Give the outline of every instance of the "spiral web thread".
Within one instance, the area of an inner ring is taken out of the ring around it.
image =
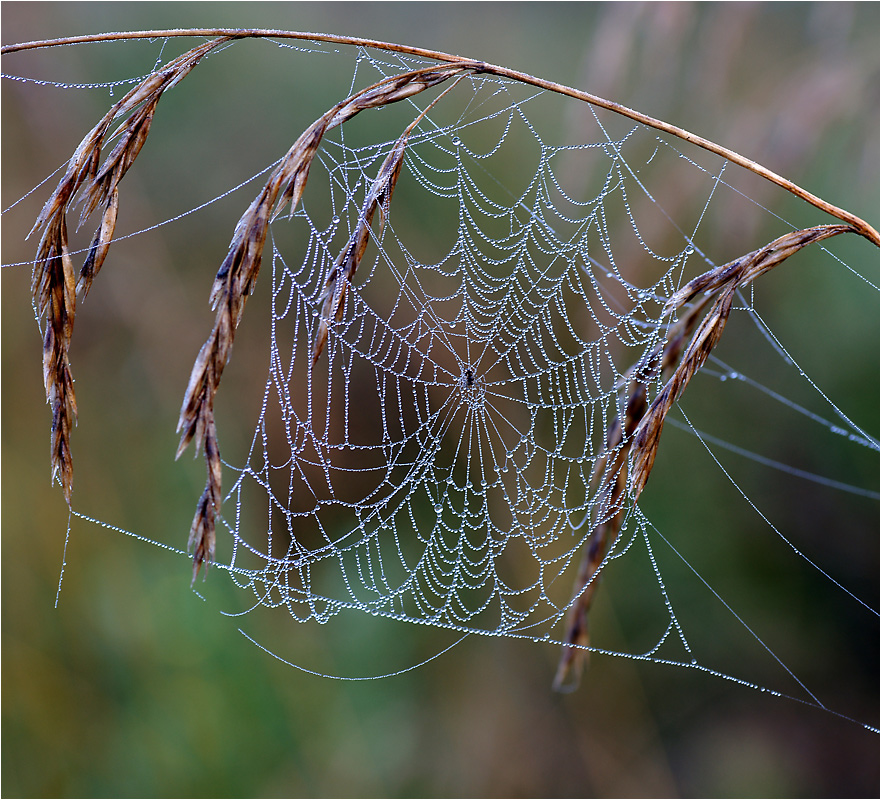
[[[295,619],[325,621],[346,610],[473,633],[562,642],[579,560],[594,527],[616,513],[603,499],[603,443],[609,426],[624,414],[629,367],[648,358],[663,340],[670,319],[662,317],[663,302],[688,278],[714,264],[696,243],[710,199],[728,186],[720,159],[704,162],[640,127],[591,115],[591,133],[565,145],[539,130],[541,95],[492,77],[466,78],[412,133],[400,182],[351,285],[341,321],[332,324],[326,350],[310,365],[325,282],[356,221],[373,176],[394,141],[357,145],[347,127],[325,141],[300,210],[273,223],[271,351],[262,407],[245,465],[229,467],[223,520],[234,540],[229,570],[238,585],[253,592],[256,606],[285,607]],[[652,523],[629,501],[621,534],[611,545],[600,572],[629,552],[638,551],[654,578],[665,618],[641,657],[697,666],[652,552]],[[664,191],[670,169],[689,172],[701,199],[686,212],[666,213]],[[362,54],[356,72],[372,67],[371,81],[405,67]],[[430,242],[409,232],[407,216],[417,213],[432,220]],[[878,444],[832,406],[851,438],[875,450]],[[266,510],[259,524],[253,511],[261,496]],[[743,311],[753,313],[751,300],[743,297]]]

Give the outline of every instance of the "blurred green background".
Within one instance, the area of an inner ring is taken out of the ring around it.
[[[579,690],[567,696],[549,691],[558,650],[518,641],[473,637],[426,666],[394,679],[345,683],[303,674],[271,658],[240,636],[237,626],[300,665],[345,676],[393,671],[428,657],[455,640],[446,632],[352,617],[324,626],[293,624],[285,614],[227,618],[219,610],[237,607],[234,593],[220,570],[191,592],[186,560],[109,530],[74,519],[59,605],[53,608],[68,518],[61,492],[48,485],[48,413],[43,396],[39,338],[28,297],[28,264],[2,271],[2,794],[17,796],[875,796],[879,785],[878,736],[831,714],[688,670],[595,656]],[[2,43],[115,30],[218,26],[324,31],[401,42],[483,59],[584,89],[685,127],[754,159],[878,225],[878,111],[879,9],[876,3],[757,4],[3,3]],[[192,361],[212,322],[206,294],[243,205],[239,195],[174,224],[117,244],[78,317],[72,355],[80,415],[74,438],[75,509],[176,547],[182,546],[203,481],[201,461],[173,461],[177,412]],[[878,725],[878,619],[797,557],[748,507],[694,440],[668,426],[656,470],[641,503],[647,514],[826,706],[861,722]],[[287,71],[284,51],[252,41],[205,63],[162,101],[149,143],[127,178],[118,232],[148,226],[202,203],[278,157],[306,125],[347,91],[349,77],[317,61],[312,71]],[[878,292],[832,261],[802,255],[757,288],[767,322],[824,392],[873,436],[878,435]],[[870,606],[878,606],[878,501],[817,487],[731,456],[735,480],[799,549]],[[722,394],[708,378],[690,388],[685,407],[697,425],[773,459],[872,490],[878,487],[878,458],[770,405],[758,412],[743,386]],[[5,80],[2,98],[2,205],[5,210],[64,161],[121,91],[61,89]],[[666,551],[662,573],[700,662],[795,695],[798,689]],[[157,45],[112,44],[4,56],[3,73],[74,83],[120,80],[145,73],[156,57]],[[637,632],[645,588],[608,580],[598,595],[597,623],[621,650]],[[748,325],[731,325],[724,357],[770,385],[783,367]],[[3,216],[3,265],[28,262],[37,243],[23,240],[55,179]],[[721,259],[763,244],[765,213],[756,220],[734,218],[718,231]],[[816,224],[821,215],[775,190],[751,184],[751,197],[798,224]],[[856,237],[834,251],[877,285],[878,252]],[[830,416],[800,381],[782,379],[786,395]],[[236,356],[246,363],[253,356],[237,342]]]

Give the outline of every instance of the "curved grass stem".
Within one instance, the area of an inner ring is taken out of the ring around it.
[[[784,189],[826,213],[852,226],[854,230],[877,246],[881,246],[881,234],[871,225],[859,217],[824,200],[760,164],[730,149],[676,126],[622,105],[565,85],[535,77],[519,71],[438,51],[364,38],[330,34],[264,29],[193,28],[109,33],[77,36],[5,45],[0,48],[0,55],[24,50],[75,44],[134,39],[159,39],[177,37],[265,38],[307,40],[372,48],[457,64],[480,65],[479,71],[503,77],[577,99],[608,110],[689,142],[696,146],[723,157]]]

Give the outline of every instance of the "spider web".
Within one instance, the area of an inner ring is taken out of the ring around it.
[[[607,430],[626,413],[628,370],[657,350],[671,321],[661,313],[665,300],[688,279],[727,258],[715,256],[711,206],[723,217],[737,207],[744,220],[768,212],[745,195],[723,160],[690,151],[640,126],[592,110],[590,127],[561,143],[552,105],[560,100],[491,76],[468,77],[421,122],[410,138],[402,176],[351,285],[341,320],[332,324],[327,346],[313,367],[312,356],[326,281],[360,216],[367,190],[395,139],[364,143],[349,126],[325,142],[300,211],[272,225],[271,338],[268,375],[250,449],[240,462],[226,464],[231,478],[223,519],[233,542],[227,567],[236,584],[253,594],[254,606],[283,607],[298,621],[325,621],[348,610],[470,634],[522,637],[563,644],[579,562],[596,526],[614,514],[596,487]],[[590,649],[720,672],[697,661],[655,556],[657,546],[679,553],[636,504],[628,501],[621,531],[598,572],[614,581],[618,562],[631,561],[653,607],[641,636],[645,648],[622,653],[597,640]],[[830,402],[814,421],[876,453],[879,443]],[[361,55],[352,88],[418,64]],[[794,362],[762,321],[751,294],[740,298],[739,312],[790,366]],[[706,370],[720,381],[752,379],[717,359]],[[714,437],[701,435],[684,415],[680,424],[712,452]],[[430,241],[424,227],[413,233],[411,215],[429,219]],[[810,703],[822,703],[780,662]],[[424,105],[400,112],[401,129]],[[765,522],[797,553],[810,562],[766,517]],[[681,201],[682,184],[689,186],[690,202]],[[778,234],[795,227],[777,219]],[[874,490],[847,487],[877,499]],[[744,621],[746,632],[768,649]]]
[[[625,414],[629,370],[659,348],[672,321],[662,313],[666,300],[692,277],[800,226],[776,216],[759,202],[758,181],[710,154],[593,108],[575,125],[564,124],[568,100],[479,73],[465,78],[430,111],[411,134],[395,194],[374,223],[371,241],[348,292],[341,319],[331,325],[327,345],[313,365],[313,350],[327,278],[364,211],[365,195],[400,131],[428,105],[421,96],[374,113],[381,123],[358,117],[325,137],[300,208],[273,221],[260,290],[270,295],[268,361],[251,442],[244,452],[224,448],[224,429],[245,424],[218,401],[227,494],[221,514],[218,564],[252,601],[244,613],[262,607],[286,609],[295,620],[324,622],[349,611],[461,632],[563,644],[580,560],[593,531],[610,513],[596,489],[608,429]],[[600,594],[619,581],[639,581],[640,645],[624,651],[599,637],[590,644],[595,652],[687,666],[760,688],[696,655],[666,576],[688,570],[795,682],[799,699],[824,707],[699,572],[646,512],[655,479],[639,504],[628,500],[622,529],[602,562]],[[776,367],[795,373],[811,399],[802,403],[744,365],[730,366],[724,348],[703,369],[700,382],[751,389],[754,402],[769,401],[861,451],[878,452],[878,439],[825,396],[767,324],[758,300],[761,288],[742,292],[731,326],[776,355]],[[774,461],[699,428],[691,411],[669,421],[662,452],[677,425],[695,440],[775,536],[833,584],[838,582],[758,508],[724,461],[728,451],[801,479],[877,500],[876,490]],[[428,62],[361,51],[352,78],[351,91]],[[822,250],[822,262],[877,294],[877,286],[846,263],[831,244]],[[693,465],[679,463],[678,482],[690,482]],[[871,605],[841,586],[862,610],[878,617]],[[732,217],[738,220],[737,236],[725,235]],[[235,380],[235,356],[224,384]]]
[[[429,196],[408,201],[441,220],[450,245],[427,262],[424,244],[407,240],[396,224],[397,193],[374,251],[360,268],[342,320],[333,327],[327,352],[312,369],[311,354],[325,282],[339,249],[355,225],[365,190],[390,145],[352,147],[342,137],[322,154],[337,211],[329,223],[311,211],[309,200],[299,218],[309,238],[302,261],[292,262],[274,245],[271,369],[251,452],[230,493],[239,501],[252,483],[268,496],[268,540],[256,547],[239,512],[229,526],[235,542],[231,568],[262,604],[286,606],[295,618],[325,620],[346,608],[471,632],[544,636],[564,616],[571,598],[574,566],[590,532],[596,499],[588,489],[605,431],[622,410],[624,370],[658,344],[660,300],[668,294],[692,249],[688,244],[660,261],[664,268],[651,285],[637,288],[617,271],[605,218],[610,202],[628,203],[629,186],[619,153],[629,137],[564,148],[545,144],[506,85],[474,78],[467,107],[453,124],[437,124],[414,138],[407,164],[410,193]],[[561,155],[597,150],[607,165],[601,196],[583,201],[569,195],[555,174]],[[532,137],[540,162],[534,175],[513,190],[487,179],[516,136]],[[470,145],[468,135],[474,126],[495,126],[498,138]],[[238,566],[244,553],[263,562],[257,568]],[[609,353],[612,342],[624,345],[617,360]]]

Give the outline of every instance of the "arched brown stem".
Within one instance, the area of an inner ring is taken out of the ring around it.
[[[479,61],[479,71],[503,77],[577,99],[614,112],[645,125],[675,136],[722,157],[768,180],[834,217],[852,226],[854,231],[868,239],[877,246],[881,246],[881,236],[875,228],[860,218],[822,199],[769,169],[725,147],[676,126],[622,105],[565,85],[535,77],[519,71]],[[13,44],[0,47],[0,55],[24,50],[73,44],[131,39],[157,39],[177,37],[195,37],[264,38],[308,40],[372,48],[454,63],[474,64],[475,60],[438,51],[364,38],[330,34],[264,29],[193,28],[95,34]]]

